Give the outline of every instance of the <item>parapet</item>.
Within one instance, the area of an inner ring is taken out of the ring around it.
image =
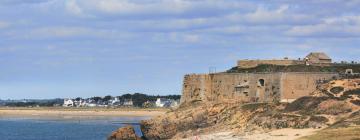
[[[305,64],[305,61],[299,60],[292,60],[285,59],[281,60],[239,60],[237,63],[238,68],[252,68],[262,64],[275,65],[280,65],[285,66],[294,65]]]

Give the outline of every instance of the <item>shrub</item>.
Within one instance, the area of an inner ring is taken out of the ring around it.
[[[351,112],[351,106],[350,106],[344,101],[331,100],[327,100],[319,104],[318,108],[317,109],[317,113],[321,114],[336,115],[342,113]]]
[[[350,102],[356,105],[360,106],[360,100],[351,100]]]
[[[260,108],[269,107],[268,104],[269,103],[255,103],[251,104],[246,104],[241,107],[242,109],[250,111],[254,111]]]
[[[351,98],[352,95],[358,95],[356,96],[360,97],[360,89],[356,89],[352,90],[349,90],[344,92],[343,95],[340,96],[340,99],[343,100],[350,98]]]
[[[335,87],[334,87],[329,90],[334,94],[338,94],[343,91],[344,91],[344,87],[339,86]]]
[[[321,123],[325,123],[329,121],[326,117],[322,116],[311,116],[309,120],[310,121]]]
[[[302,97],[287,105],[284,110],[285,112],[300,111],[305,114],[310,114],[314,112],[314,109],[316,109],[320,103],[324,101],[330,99],[327,97],[318,97],[304,96],[306,97]]]

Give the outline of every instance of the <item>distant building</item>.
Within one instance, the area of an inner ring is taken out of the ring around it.
[[[332,63],[332,59],[324,53],[322,52],[312,52],[306,56],[305,59],[306,63],[311,65],[312,64],[328,64]]]
[[[109,100],[109,105],[115,106],[119,106],[121,103],[118,97],[113,97],[113,98]]]
[[[171,100],[170,108],[171,106],[171,108],[175,108],[179,106],[180,104],[180,100]]]
[[[123,106],[133,106],[133,102],[132,99],[124,99]]]
[[[261,60],[238,60],[237,65],[238,68],[253,68],[258,66],[259,65],[272,65],[285,66],[298,65],[302,65],[306,64],[306,65],[325,66],[330,65],[332,64],[332,60],[329,56],[322,52],[312,52],[306,56],[303,60],[299,59],[290,59],[287,57],[283,58],[285,59],[281,59]]]
[[[66,107],[73,107],[74,105],[74,101],[71,99],[64,99],[64,101],[63,106]]]
[[[82,99],[78,100],[73,101],[74,106],[78,107],[82,107],[86,106],[86,101]]]
[[[157,98],[157,101],[155,103],[156,107],[170,107],[171,103],[171,100],[169,99],[161,98]]]

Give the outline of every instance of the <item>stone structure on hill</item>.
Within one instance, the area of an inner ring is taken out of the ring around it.
[[[328,65],[332,63],[332,59],[329,56],[322,52],[310,52],[312,53],[308,54],[305,58],[301,60],[300,58],[296,60],[294,59],[289,59],[286,57],[283,59],[264,60],[239,60],[237,63],[237,67],[242,68],[252,68],[262,64],[275,65],[289,66],[290,65],[300,65],[304,64],[311,65],[316,65],[321,66]]]
[[[235,72],[225,72],[205,74],[195,74],[185,75],[184,79],[181,103],[196,101],[206,101],[233,100],[243,102],[291,102],[298,98],[309,95],[316,90],[318,84],[322,82],[336,78],[340,75],[339,71],[345,73],[345,70],[348,66],[337,67],[325,53],[311,53],[303,59],[293,60],[288,59],[278,60],[239,60],[236,68]],[[260,72],[257,68],[261,66],[264,72]],[[360,65],[352,66],[351,68],[356,67],[357,69]],[[300,69],[290,69],[290,67],[295,67]],[[271,68],[271,71],[265,71]]]
[[[327,65],[332,63],[332,59],[324,53],[320,52],[313,52],[311,53],[305,57],[304,61],[308,64],[306,65]]]

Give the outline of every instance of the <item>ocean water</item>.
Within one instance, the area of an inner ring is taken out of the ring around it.
[[[30,118],[20,117],[0,117],[0,140],[104,140],[115,130],[120,127],[124,126],[123,122],[130,123],[133,125],[138,136],[141,136],[140,126],[135,123],[141,120],[148,119],[148,117],[103,117],[81,118],[40,118],[34,117]]]

